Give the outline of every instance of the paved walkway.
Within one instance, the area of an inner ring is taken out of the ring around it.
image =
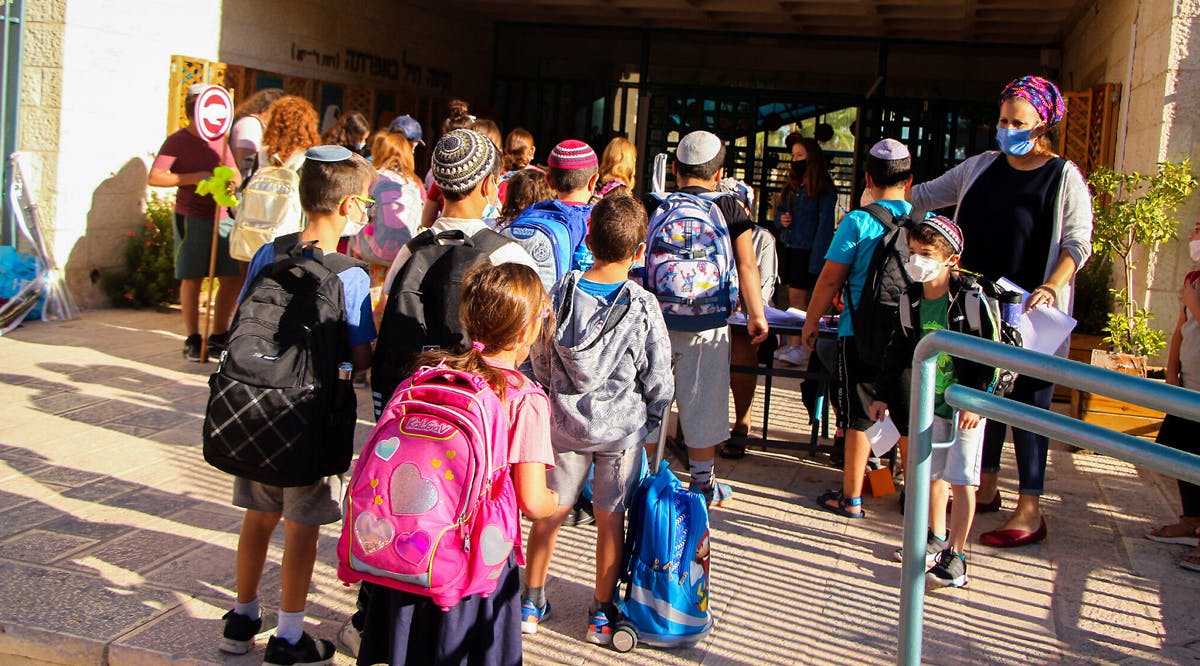
[[[98,310],[68,323],[30,323],[0,339],[0,664],[260,663],[261,649],[243,658],[226,658],[215,649],[222,614],[231,604],[239,511],[229,506],[230,478],[202,463],[198,438],[211,366],[181,361],[177,314]],[[888,663],[894,661],[900,571],[892,557],[902,522],[894,497],[867,501],[870,519],[850,523],[814,509],[813,498],[841,478],[835,468],[792,454],[754,452],[736,465],[719,461],[719,470],[737,489],[737,500],[713,515],[712,602],[718,624],[710,639],[693,649],[674,652],[647,650],[621,655],[581,642],[591,585],[592,528],[564,529],[548,589],[556,613],[525,646],[530,663],[808,664]],[[1155,544],[1140,537],[1146,529],[1174,516],[1178,505],[1173,483],[1110,458],[1054,447],[1045,502],[1050,536],[1044,544],[1013,552],[970,546],[971,584],[966,590],[930,592],[927,607],[925,661],[932,664],[1195,663],[1200,659],[1200,576],[1175,567],[1183,547]],[[310,632],[332,638],[353,607],[353,593],[335,580],[335,527],[323,530],[309,608]],[[777,390],[778,422],[801,420],[798,396],[785,382]],[[273,607],[282,541],[275,541],[264,583],[264,604]],[[998,526],[1000,515],[981,515],[975,533]],[[368,400],[362,396],[361,437],[369,430]],[[1006,508],[1012,509],[1013,483],[1005,484]]]

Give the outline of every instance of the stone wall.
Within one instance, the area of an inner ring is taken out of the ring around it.
[[[1123,143],[1125,161],[1116,163],[1117,170],[1152,173],[1159,161],[1190,158],[1200,172],[1200,120],[1196,113],[1200,100],[1200,0],[1098,0],[1087,8],[1065,42],[1063,52],[1063,84],[1066,89],[1079,90],[1101,82],[1125,83],[1129,64],[1131,25],[1137,23],[1131,83],[1128,93],[1128,121],[1125,136],[1118,136],[1118,161]],[[1187,237],[1200,210],[1200,194],[1194,195],[1178,213],[1180,238],[1151,253],[1141,252],[1137,258],[1136,290],[1147,295],[1143,303],[1155,316],[1155,327],[1171,332],[1178,314],[1177,290],[1191,263],[1187,253]]]
[[[93,0],[38,0],[28,3],[23,70],[19,148],[34,153],[33,183],[45,221],[53,229],[56,258],[66,266],[68,284],[81,306],[96,307],[108,304],[96,280],[100,271],[121,266],[126,232],[140,226],[149,166],[165,135],[172,54],[177,54],[337,82],[428,93],[428,68],[450,77],[446,93],[483,99],[489,92],[492,26],[484,23],[462,23],[436,13],[411,11],[390,0],[348,0],[334,4],[317,0]],[[292,59],[292,46],[302,41],[307,49],[336,52],[349,49],[422,64],[424,77],[419,87],[371,75],[369,62],[361,75],[345,69],[332,70]]]

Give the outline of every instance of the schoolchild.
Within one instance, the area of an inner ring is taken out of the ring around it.
[[[927,579],[938,586],[963,587],[967,582],[965,547],[973,519],[982,458],[982,437],[987,420],[972,412],[952,409],[945,401],[944,392],[950,385],[959,384],[983,391],[990,389],[995,370],[941,353],[938,358],[934,401],[933,442],[953,442],[949,447],[937,447],[932,450],[929,519],[926,552]],[[915,346],[923,335],[944,328],[993,340],[995,322],[980,316],[978,329],[972,330],[967,312],[974,278],[956,270],[964,245],[962,232],[954,222],[942,216],[932,216],[915,225],[908,234],[909,257],[904,268],[914,283],[908,290],[897,319],[885,353],[882,371],[878,380],[876,400],[870,405],[870,417],[881,421],[890,405],[900,405],[899,396],[909,388],[902,381],[903,370],[911,367]],[[947,534],[946,513],[950,492],[954,500]]]
[[[199,362],[202,343],[199,312],[201,283],[207,275],[213,236],[212,229],[217,208],[214,199],[196,194],[196,184],[212,176],[217,166],[237,167],[233,153],[228,149],[222,152],[219,142],[206,141],[199,134],[194,122],[168,136],[156,155],[148,176],[148,185],[155,187],[177,187],[174,209],[174,275],[180,282],[180,299],[186,337],[182,353],[185,360]],[[231,319],[243,281],[241,266],[229,255],[229,236],[233,221],[222,207],[218,224],[215,273],[220,279],[220,287],[217,291],[213,329],[209,337],[208,356],[217,358],[226,342]],[[195,84],[188,88],[184,108],[188,120],[193,122],[194,102],[207,86]]]
[[[303,630],[306,602],[316,556],[319,526],[341,520],[342,476],[330,476],[307,486],[282,488],[240,478],[234,480],[233,504],[246,509],[240,533],[237,552],[237,598],[233,609],[226,614],[221,651],[242,655],[250,650],[262,624],[259,588],[271,536],[281,517],[284,523],[285,541],[280,577],[281,592],[277,630],[267,643],[264,664],[278,665],[328,663],[335,649],[330,641],[313,638]],[[300,175],[300,197],[308,222],[299,240],[313,242],[333,253],[342,234],[355,232],[366,223],[371,200],[366,196],[375,171],[363,158],[340,146],[318,146],[307,151]],[[371,344],[376,332],[370,309],[369,280],[367,273],[357,266],[337,274],[343,285],[351,362],[356,370],[366,370],[371,362]],[[249,266],[247,281],[239,302],[253,290],[256,276],[274,259],[274,246],[268,243],[256,253]]]
[[[556,461],[548,482],[563,500],[551,516],[534,522],[530,532],[525,587],[522,597],[522,632],[533,634],[551,609],[543,590],[559,530],[580,493],[593,463],[592,500],[597,529],[594,598],[585,639],[595,644],[609,644],[620,614],[612,603],[623,550],[624,512],[642,473],[643,444],[654,442],[673,392],[670,340],[656,298],[627,277],[631,266],[644,257],[647,220],[643,206],[634,197],[619,196],[602,199],[593,210],[587,242],[596,260],[587,272],[572,271],[556,284],[550,294],[558,326],[553,338],[540,338],[532,350],[533,371],[538,381],[548,389],[552,406],[551,437]]]
[[[541,335],[543,325],[550,326],[548,300],[537,274],[527,266],[509,263],[493,266],[478,264],[464,277],[460,317],[474,344],[463,354],[434,351],[422,356],[419,365],[445,365],[482,376],[503,401],[509,413],[509,458],[518,508],[526,516],[535,520],[550,515],[560,503],[558,494],[546,486],[546,470],[555,466],[550,437],[550,406],[544,392],[528,386],[528,381],[517,369]],[[470,595],[446,611],[427,597],[364,582],[364,590],[369,587],[358,664],[479,664],[514,665],[522,662],[520,586],[515,554],[510,554],[507,566],[501,570],[495,591],[487,595]]]
[[[1170,341],[1166,371],[1166,383],[1200,392],[1200,296],[1200,270],[1188,272],[1180,291],[1181,307],[1177,324]],[[1180,568],[1200,572],[1200,486],[1180,480],[1178,484],[1182,511],[1179,521],[1149,531],[1145,536],[1154,541],[1192,546],[1192,550],[1179,561]],[[1160,427],[1156,442],[1191,453],[1200,455],[1200,423],[1168,414]],[[1193,262],[1200,263],[1200,218],[1189,236],[1189,253]]]
[[[512,221],[506,234],[518,239],[525,238],[526,247],[542,265],[539,270],[545,287],[549,290],[567,271],[575,269],[585,270],[590,266],[591,256],[584,242],[592,209],[589,202],[598,177],[598,158],[589,145],[579,140],[566,140],[556,145],[549,154],[546,181],[555,194],[554,200],[533,204]],[[537,224],[560,228],[554,236],[564,238],[568,244],[565,250],[570,256],[562,259],[550,248],[545,246],[544,233],[529,235],[514,228],[527,223],[533,224],[535,219]]]
[[[837,407],[838,426],[845,429],[845,457],[842,488],[824,493],[817,498],[818,507],[851,518],[862,518],[866,515],[862,508],[863,479],[870,454],[870,446],[865,432],[873,423],[868,411],[876,392],[875,384],[883,359],[861,359],[854,340],[853,309],[860,305],[875,251],[885,234],[885,226],[871,214],[863,210],[855,210],[844,217],[835,233],[810,300],[807,319],[801,334],[802,343],[811,351],[817,342],[819,317],[828,311],[836,295],[846,289],[851,301],[839,318],[837,375],[838,385]],[[905,190],[911,183],[911,158],[906,145],[891,139],[884,139],[870,149],[866,162],[866,182],[868,195],[897,219],[910,214],[912,205],[905,201]]]
[[[506,187],[507,193],[495,229],[501,231],[529,207],[537,203],[548,201],[554,199],[554,193],[546,182],[544,171],[536,167],[526,167],[512,173],[500,186]]]
[[[702,493],[710,505],[720,505],[732,498],[732,487],[715,479],[714,464],[716,448],[729,440],[730,337],[728,324],[698,330],[684,317],[667,320],[675,363],[674,374],[679,421],[686,445],[693,490]],[[737,283],[748,286],[740,291],[747,316],[747,330],[753,344],[761,343],[769,332],[760,290],[754,288],[760,281],[752,234],[753,223],[735,197],[727,194],[717,198],[715,203],[726,225],[731,243]],[[696,131],[683,136],[673,157],[672,169],[680,193],[703,195],[716,191],[723,176],[726,148],[719,137],[708,131]],[[661,198],[647,194],[643,201],[652,218],[661,204]]]
[[[469,238],[481,233],[493,233],[484,222],[483,215],[488,207],[498,205],[498,188],[501,165],[499,152],[491,141],[483,135],[472,130],[456,129],[443,136],[434,147],[432,158],[432,170],[434,181],[445,199],[443,214],[428,226],[435,234],[459,229]],[[524,249],[513,243],[504,243],[488,257],[492,264],[512,262],[535,267],[532,259]],[[383,296],[378,307],[383,308],[392,283],[412,254],[405,246],[399,250],[389,269],[382,287]]]

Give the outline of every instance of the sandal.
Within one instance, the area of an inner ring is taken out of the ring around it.
[[[1196,528],[1186,523],[1180,523],[1165,525],[1146,532],[1144,536],[1150,540],[1161,543],[1183,545],[1195,547],[1200,545],[1200,537],[1197,537]]]
[[[1179,566],[1183,569],[1196,572],[1200,572],[1200,553],[1195,553],[1184,556],[1180,561]]]
[[[746,447],[744,443],[740,441],[733,441],[736,439],[749,437],[749,431],[743,432],[732,430],[730,432],[731,439],[726,441],[719,451],[721,457],[727,459],[743,459],[746,455]]]
[[[866,512],[862,508],[862,497],[844,497],[841,491],[831,490],[817,497],[817,505],[822,509],[852,519],[866,518]],[[852,508],[859,508],[858,512],[851,511]]]

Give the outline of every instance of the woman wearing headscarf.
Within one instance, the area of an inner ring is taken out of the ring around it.
[[[1024,76],[1009,83],[1000,94],[997,139],[1000,149],[972,157],[937,179],[913,187],[914,220],[928,210],[957,205],[955,216],[967,243],[960,265],[993,281],[1005,276],[1030,293],[1026,307],[1051,306],[1070,314],[1074,276],[1091,254],[1092,214],[1090,193],[1077,166],[1054,153],[1047,133],[1065,117],[1066,102],[1053,82],[1037,76]],[[1038,542],[1046,537],[1046,525],[1040,509],[1048,451],[1048,437],[1013,427],[1013,439],[1019,477],[1019,498],[1014,512],[1001,528],[981,535],[983,544],[1011,548]],[[1007,425],[989,419],[985,436],[977,511],[999,511],[1002,501],[996,484]],[[1021,376],[1009,398],[1044,409],[1050,408],[1055,386],[1043,380]],[[1065,343],[1058,355],[1066,356]]]

